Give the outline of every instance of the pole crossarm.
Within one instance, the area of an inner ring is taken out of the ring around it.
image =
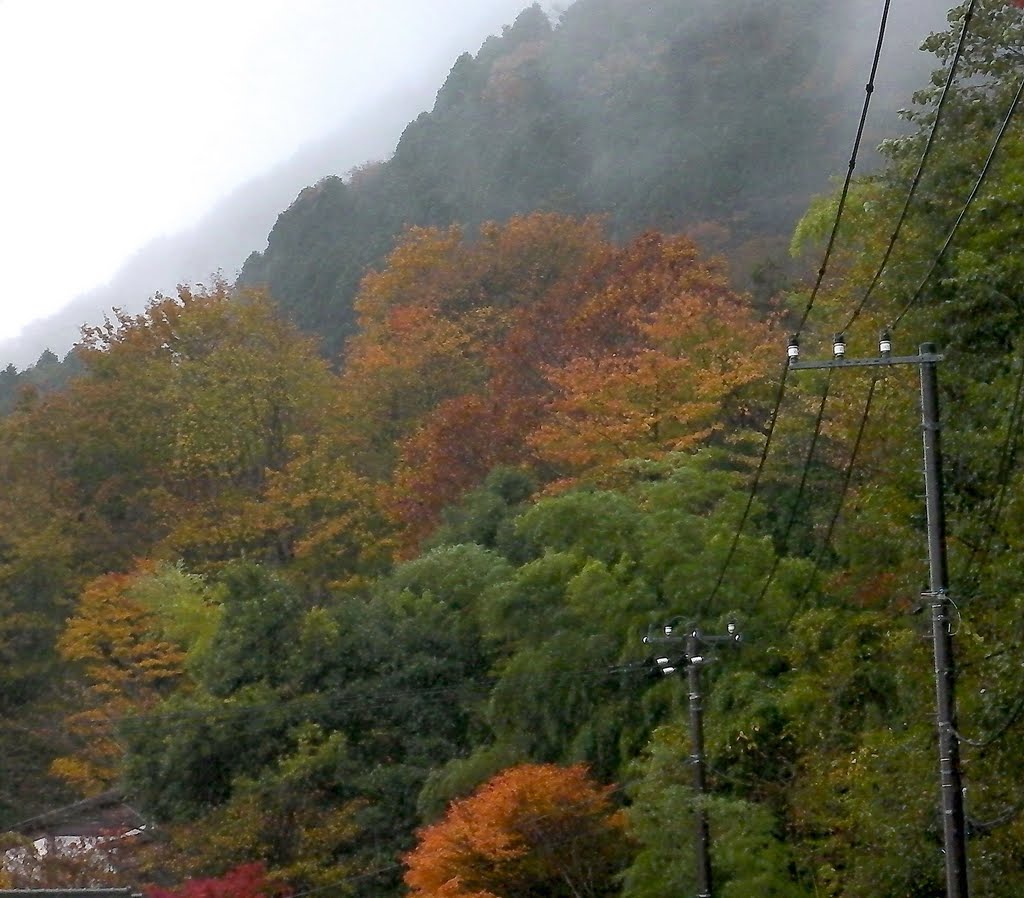
[[[859,359],[836,358],[825,360],[794,361],[789,364],[790,370],[824,369],[833,368],[885,367],[899,365],[918,365],[928,363],[936,363],[943,360],[944,356],[936,353],[923,353],[918,355],[908,356],[882,356]]]

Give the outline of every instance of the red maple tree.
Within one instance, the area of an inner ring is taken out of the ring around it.
[[[287,893],[278,885],[268,879],[265,867],[261,861],[237,866],[219,877],[189,879],[175,889],[165,889],[157,887],[151,887],[146,890],[146,898],[285,898]]]

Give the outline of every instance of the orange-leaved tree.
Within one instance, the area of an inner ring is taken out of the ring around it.
[[[480,787],[473,795],[453,803],[442,820],[420,831],[418,846],[406,856],[406,881],[414,898],[527,898],[541,894],[550,898],[594,898],[618,893],[617,875],[628,860],[630,847],[624,833],[625,815],[611,803],[612,787],[602,787],[592,781],[582,765],[525,764],[505,770]]]
[[[331,589],[351,589],[363,584],[388,566],[392,553],[391,527],[383,508],[381,492],[370,479],[355,472],[344,455],[344,439],[335,423],[325,425],[323,432],[308,437],[297,435],[290,439],[292,458],[284,468],[269,475],[267,490],[250,513],[250,526],[266,533],[266,542],[277,541],[280,557],[287,562],[291,574],[314,593]]]
[[[695,449],[720,430],[748,426],[756,419],[749,407],[757,404],[757,388],[771,372],[771,323],[764,321],[746,298],[731,291],[719,266],[699,260],[691,240],[647,233],[622,250],[619,260],[620,270],[600,292],[585,298],[570,326],[588,338],[579,340],[578,353],[544,367],[553,392],[543,422],[527,439],[541,458],[562,468],[569,476],[600,470],[631,457],[655,458],[672,451]],[[604,332],[603,340],[595,341],[593,331]]]
[[[162,635],[156,615],[132,596],[132,588],[152,573],[151,566],[144,564],[131,574],[106,574],[89,582],[79,599],[75,614],[70,618],[57,646],[64,660],[81,667],[84,684],[80,708],[65,720],[69,731],[82,743],[77,753],[56,759],[52,766],[53,773],[84,794],[92,794],[112,785],[119,776],[122,750],[116,735],[116,723],[125,715],[136,714],[152,706],[174,688],[184,673],[185,651]]]
[[[547,422],[548,404],[558,389],[548,374],[577,358],[605,358],[636,349],[647,340],[639,324],[704,269],[696,262],[697,250],[691,242],[647,233],[620,249],[602,237],[594,220],[577,221],[557,216],[538,216],[509,222],[504,229],[515,232],[517,252],[531,261],[523,278],[531,287],[521,293],[519,302],[509,306],[500,332],[494,332],[485,352],[488,380],[474,391],[447,399],[424,416],[419,427],[400,443],[401,457],[395,479],[397,515],[416,537],[424,535],[444,507],[478,484],[495,465],[523,465],[536,469],[545,465],[526,437]],[[546,252],[559,262],[539,265]],[[488,278],[488,290],[506,280]],[[539,242],[530,248],[526,235]],[[550,479],[550,472],[544,470],[540,479]]]
[[[536,213],[499,224],[485,223],[472,241],[458,229],[413,228],[389,256],[386,267],[365,277],[356,301],[360,332],[348,345],[343,386],[348,406],[346,413],[353,442],[367,472],[385,479],[391,475],[398,447],[444,402],[484,390],[493,372],[493,353],[501,346],[520,315],[548,293],[552,285],[572,275],[604,246],[597,219],[580,220],[552,213]]]
[[[745,297],[731,291],[721,265],[702,259],[690,238],[648,232],[619,247],[598,243],[531,301],[511,311],[508,330],[487,349],[489,377],[483,388],[440,402],[400,444],[401,456],[394,483],[396,513],[414,538],[423,537],[443,509],[480,482],[496,464],[532,467],[541,480],[569,480],[603,471],[621,460],[637,457],[654,458],[671,451],[695,449],[720,432],[759,426],[760,387],[771,370],[768,360],[773,350],[770,325]]]

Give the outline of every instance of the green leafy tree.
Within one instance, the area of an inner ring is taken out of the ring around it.
[[[238,858],[260,858],[271,881],[294,890],[316,888],[337,883],[340,868],[353,867],[352,852],[358,830],[355,818],[360,801],[353,798],[350,783],[355,770],[340,733],[325,735],[317,726],[309,725],[300,730],[294,752],[261,771],[259,777],[242,777],[235,781],[230,799],[195,822],[174,824],[164,830],[147,852],[148,875],[217,875],[237,864]]]
[[[907,349],[924,340],[936,342],[945,354],[940,374],[951,584],[959,608],[970,608],[957,632],[958,700],[962,731],[971,721],[992,738],[962,743],[965,785],[992,813],[977,813],[979,823],[998,821],[972,846],[972,889],[989,895],[1010,894],[1018,887],[1004,876],[977,875],[976,863],[987,870],[1014,868],[1016,817],[1007,813],[1006,790],[1017,777],[1000,743],[1012,732],[1022,684],[997,662],[1020,635],[1006,627],[1021,580],[1014,549],[1019,518],[1006,502],[1015,485],[1019,357],[1022,343],[1019,254],[1006,249],[1020,243],[1021,135],[1012,121],[946,252],[938,254],[974,187],[1022,76],[1021,13],[1015,4],[978,0],[921,182],[885,276],[857,323],[858,332],[900,319],[894,335]],[[802,807],[794,837],[810,868],[820,862],[822,885],[835,894],[857,894],[866,888],[891,893],[941,894],[941,856],[931,726],[920,718],[920,707],[931,706],[930,662],[910,627],[893,626],[892,614],[914,610],[925,579],[915,384],[893,378],[871,414],[880,423],[867,432],[861,470],[847,504],[847,525],[837,532],[835,566],[822,577],[826,594],[857,610],[818,609],[797,621],[839,674],[829,690],[810,682],[816,664],[794,647],[787,728],[802,741],[808,736],[799,722],[816,722],[817,732],[849,740],[808,757],[794,785]],[[965,23],[966,3],[950,12],[950,27],[925,41],[942,65],[908,114],[913,131],[884,145],[887,163],[878,175],[855,185],[838,257],[840,277],[823,292],[821,309],[841,322],[864,294],[898,217],[937,116],[939,96]],[[860,415],[852,396],[865,392],[863,381],[841,392],[840,430],[851,435]],[[811,210],[798,237],[814,232],[820,239],[836,205],[834,196]],[[843,844],[856,845],[857,861],[844,854]],[[1005,711],[998,724],[989,714],[997,706]],[[822,321],[822,332],[837,327]]]
[[[417,818],[417,796],[432,768],[467,750],[472,709],[483,699],[479,683],[486,675],[479,633],[464,609],[487,581],[502,577],[503,559],[479,547],[458,547],[445,553],[460,561],[446,566],[428,557],[400,568],[372,593],[334,599],[330,607],[308,607],[293,586],[266,569],[249,565],[225,569],[215,585],[224,607],[212,640],[196,661],[197,689],[175,695],[151,713],[124,720],[121,730],[128,746],[124,776],[144,809],[173,829],[179,875],[214,872],[233,856],[255,852],[271,860],[291,883],[317,882],[331,864],[344,863],[358,872],[387,865],[394,852],[407,848]],[[288,837],[283,819],[294,820],[297,832]]]
[[[281,646],[291,644],[297,638],[304,609],[302,600],[295,590],[264,567],[251,564],[239,563],[226,570],[221,578],[223,610],[218,626],[201,663],[201,683],[213,696],[228,696],[247,686],[261,685],[274,689],[286,684],[288,676],[287,656],[279,650]]]
[[[701,808],[708,816],[712,839],[711,848],[712,872],[715,894],[735,898],[757,895],[793,898],[815,894],[793,879],[793,850],[781,839],[782,827],[769,808],[737,797],[696,795],[692,787],[692,774],[685,762],[690,750],[688,736],[674,726],[658,729],[645,757],[640,763],[629,812],[630,831],[639,846],[634,860],[625,873],[623,895],[632,898],[691,892],[696,888],[696,864],[695,851],[686,850],[694,843],[694,816]]]

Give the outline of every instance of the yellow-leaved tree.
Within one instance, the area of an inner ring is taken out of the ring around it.
[[[85,587],[57,645],[62,657],[80,670],[78,708],[64,720],[68,731],[78,743],[78,751],[54,760],[51,771],[84,795],[95,794],[117,782],[123,752],[117,737],[117,726],[123,718],[144,713],[178,685],[185,671],[186,648],[165,636],[158,616],[133,595],[133,589],[154,575],[153,566],[146,564],[129,574],[107,574],[93,580]]]

